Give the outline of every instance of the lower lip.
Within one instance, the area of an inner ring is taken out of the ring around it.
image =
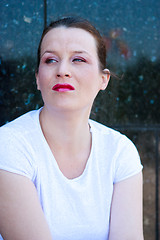
[[[53,89],[53,91],[62,92],[66,92],[73,91],[73,90],[65,88],[56,88],[58,89]]]

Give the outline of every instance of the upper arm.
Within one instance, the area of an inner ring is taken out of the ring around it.
[[[142,196],[142,171],[134,176],[122,181],[115,184],[114,187],[112,202],[111,210],[110,229],[109,240],[117,240],[121,239],[126,240],[143,240],[143,221]]]
[[[38,240],[52,240],[51,234],[41,207],[38,197],[37,192],[31,180],[26,177],[17,174],[11,173],[0,169],[0,232],[2,236],[5,240]]]

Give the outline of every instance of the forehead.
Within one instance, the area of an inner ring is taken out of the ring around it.
[[[97,53],[96,41],[92,34],[90,33],[85,30],[78,28],[73,28],[69,27],[69,28],[61,26],[50,30],[44,37],[42,41],[41,48],[41,52],[45,51],[46,49],[49,50],[49,48],[54,48],[54,50],[60,49],[67,50],[67,49],[74,50],[82,50]]]

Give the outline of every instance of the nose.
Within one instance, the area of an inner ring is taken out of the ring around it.
[[[66,77],[70,78],[71,77],[71,73],[69,65],[66,61],[63,61],[59,63],[57,70],[57,77],[62,77],[62,78]]]

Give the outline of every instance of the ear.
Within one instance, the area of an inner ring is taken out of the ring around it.
[[[35,76],[36,80],[37,90],[40,90],[39,83],[38,71],[36,69]]]
[[[105,90],[109,82],[110,76],[110,71],[108,69],[104,69],[102,73],[102,81],[101,90]]]

